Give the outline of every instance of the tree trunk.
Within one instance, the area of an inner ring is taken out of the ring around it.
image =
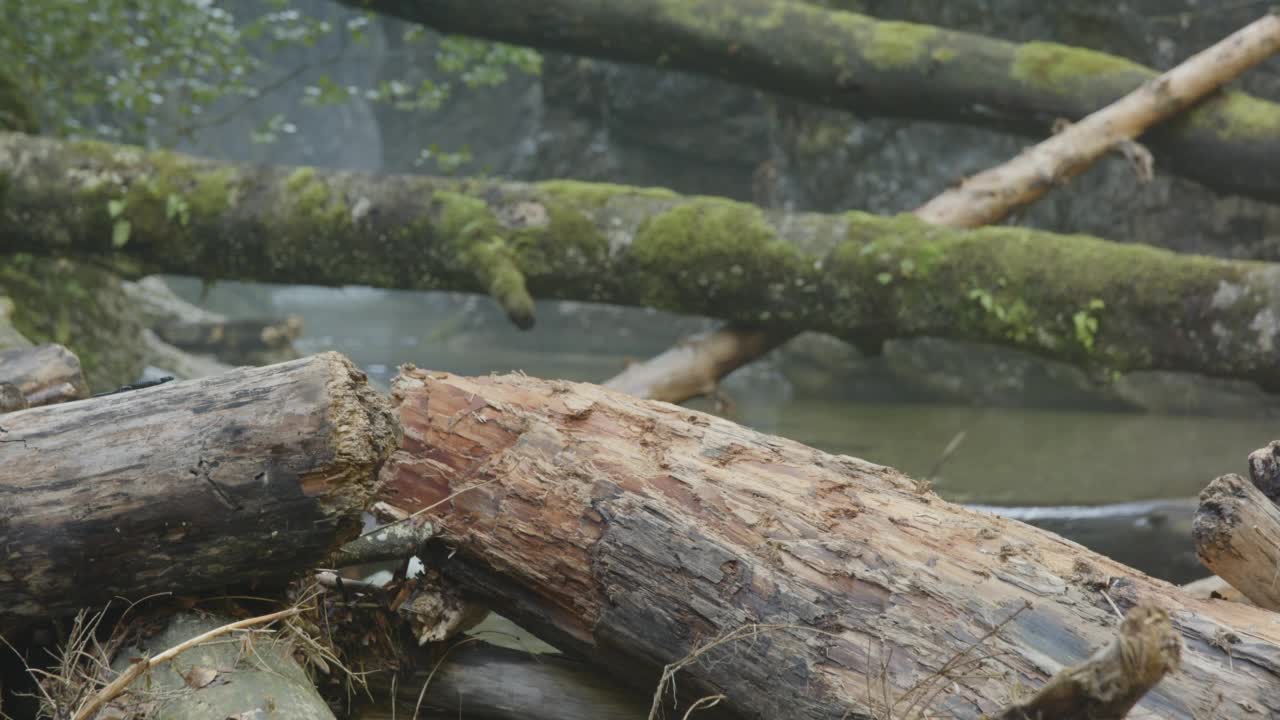
[[[22,409],[86,398],[90,392],[81,370],[79,359],[68,349],[60,345],[47,344],[36,347],[0,351],[0,386],[11,385],[22,399],[22,406],[8,409]]]
[[[1181,255],[1142,246],[1007,227],[962,231],[934,227],[910,217],[766,213],[750,205],[712,198],[686,198],[664,191],[570,182],[526,184],[240,166],[133,148],[0,134],[0,179],[9,178],[0,202],[0,252],[78,253],[108,257],[147,269],[227,279],[498,292],[513,316],[524,317],[517,287],[539,297],[641,305],[787,329],[824,331],[867,347],[891,337],[934,336],[991,342],[1110,370],[1166,369],[1253,380],[1280,388],[1280,371],[1272,349],[1280,334],[1280,265]],[[123,247],[112,247],[112,228],[122,221],[130,224]],[[169,196],[185,197],[187,211],[168,218]],[[111,199],[125,202],[118,218],[107,211]]]
[[[338,354],[328,353],[281,365],[236,371],[200,381],[183,382],[4,415],[0,435],[0,492],[6,507],[0,538],[7,555],[0,562],[0,617],[45,617],[68,613],[122,596],[137,598],[160,592],[190,593],[232,584],[285,582],[291,572],[316,564],[361,528],[360,514],[369,499],[378,468],[398,439],[398,429],[384,399],[367,386],[364,375]]]
[[[722,694],[732,710],[751,718],[897,717],[913,705],[967,719],[1000,710],[1017,687],[1033,687],[1111,641],[1119,612],[1144,602],[1166,609],[1186,644],[1182,671],[1167,677],[1138,705],[1134,718],[1246,717],[1280,711],[1280,634],[1269,613],[1245,605],[1195,600],[1173,587],[1028,525],[952,505],[891,469],[759,434],[720,419],[583,385],[513,376],[468,379],[410,369],[393,384],[406,439],[383,469],[382,501],[409,511],[425,509],[442,543],[435,559],[444,573],[524,627],[624,675],[675,664],[682,698]]]
[[[455,33],[616,61],[645,64],[715,76],[763,90],[855,112],[973,125],[1043,137],[1057,118],[1075,120],[1102,108],[1156,76],[1154,70],[1105,53],[1044,42],[1019,44],[926,25],[883,21],[788,0],[635,0],[613,3],[586,0],[447,0],[341,0],[347,4]],[[1239,193],[1274,202],[1280,193],[1280,105],[1231,91],[1205,102],[1198,109],[1143,138],[1174,171],[1222,192]]]

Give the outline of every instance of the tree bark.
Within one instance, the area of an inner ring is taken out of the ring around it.
[[[61,345],[46,344],[35,347],[0,351],[0,385],[12,385],[23,399],[22,409],[59,403],[88,397],[89,389],[81,371],[80,363],[75,354]]]
[[[68,404],[5,414],[0,433],[0,493],[7,511],[0,525],[0,544],[7,552],[0,564],[0,617],[51,617],[123,596],[138,598],[160,592],[195,592],[232,584],[285,582],[291,572],[316,564],[361,528],[360,515],[371,495],[377,470],[398,439],[398,429],[384,399],[367,386],[364,375],[338,354],[328,353],[291,363],[237,371],[205,380],[175,383]]]
[[[585,0],[432,0],[341,0],[346,4],[383,13],[440,30],[617,61],[645,64],[715,76],[763,90],[855,112],[979,126],[1043,137],[1057,118],[1075,120],[1102,108],[1156,76],[1154,70],[1105,53],[1044,42],[1019,44],[926,25],[883,21],[788,0],[631,0],[623,4]],[[1240,193],[1275,203],[1280,195],[1280,105],[1230,91],[1201,104],[1196,110],[1143,138],[1174,171],[1222,192]]]
[[[665,191],[559,181],[529,184],[240,166],[126,147],[0,134],[0,252],[76,253],[113,258],[120,266],[228,279],[472,291],[525,289],[534,296],[639,305],[762,325],[763,329],[820,330],[870,348],[890,337],[935,336],[995,343],[1108,370],[1166,369],[1253,380],[1280,389],[1280,370],[1273,353],[1280,331],[1280,265],[1200,257],[1020,228],[942,229],[906,216],[887,218],[854,212],[838,215],[768,213],[749,205],[713,198],[687,198]],[[130,223],[123,246],[112,246],[113,226]],[[186,212],[167,215],[174,195],[185,198]],[[113,201],[125,203],[114,219],[107,205]]]
[[[1168,585],[1028,525],[951,505],[894,470],[756,433],[724,420],[660,403],[648,403],[592,386],[511,376],[470,379],[409,369],[392,386],[406,437],[383,470],[383,502],[411,511],[425,509],[438,534],[437,568],[523,627],[626,676],[643,669],[677,666],[681,697],[723,694],[731,709],[748,718],[872,718],[912,705],[967,719],[1002,709],[1015,686],[1035,686],[1109,642],[1120,612],[1146,602],[1166,609],[1186,644],[1182,671],[1166,678],[1138,705],[1134,718],[1246,717],[1280,711],[1280,665],[1274,661],[1280,637],[1269,613],[1239,604],[1198,601]]]

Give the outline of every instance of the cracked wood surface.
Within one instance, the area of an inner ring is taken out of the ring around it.
[[[341,542],[357,533],[380,466],[398,439],[398,429],[385,399],[369,388],[364,375],[337,353],[327,353],[302,360],[0,415],[0,549],[0,618],[44,617],[67,614],[123,596],[135,600],[155,593],[208,591],[229,584],[285,582],[292,572],[318,563]]]
[[[392,386],[405,438],[383,469],[382,501],[411,512],[422,508],[438,530],[436,562],[447,575],[515,621],[569,651],[582,653],[637,683],[649,683],[661,668],[726,635],[732,635],[675,676],[683,699],[722,693],[733,712],[748,718],[884,717],[887,704],[898,717],[909,707],[964,719],[998,711],[1018,689],[1028,691],[1112,641],[1120,613],[1144,601],[1167,610],[1184,644],[1182,668],[1161,681],[1130,714],[1134,718],[1252,717],[1280,711],[1280,627],[1271,613],[1233,603],[1202,600],[1032,526],[951,505],[893,469],[758,433],[718,418],[663,403],[641,401],[596,386],[535,380],[521,375],[466,378],[408,368]],[[929,680],[946,664],[946,677]]]

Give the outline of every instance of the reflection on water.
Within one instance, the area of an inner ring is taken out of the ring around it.
[[[912,404],[859,404],[793,396],[781,379],[756,366],[738,373],[725,384],[735,403],[734,420],[832,452],[850,454],[924,478],[937,466],[944,449],[962,432],[965,436],[934,477],[937,492],[950,500],[998,506],[1094,506],[1107,503],[1195,496],[1212,478],[1227,472],[1244,472],[1247,453],[1275,438],[1275,429],[1266,421],[1256,420]],[[703,321],[641,311],[610,309],[576,313],[559,304],[539,303],[539,327],[526,334],[511,328],[487,298],[439,293],[413,293],[351,288],[273,287],[227,283],[215,287],[201,304],[234,316],[299,314],[306,328],[300,351],[340,350],[366,369],[375,381],[385,385],[401,363],[471,375],[520,370],[534,376],[599,382],[621,370],[625,356],[644,357],[665,349],[674,340],[705,325]],[[1194,566],[1189,537],[1189,505],[1181,501],[1175,511],[1140,504],[1102,514],[1062,508],[1035,513],[1025,509],[1005,510],[1157,574],[1178,580],[1205,574]],[[198,285],[182,280],[174,288],[191,298],[199,295]]]

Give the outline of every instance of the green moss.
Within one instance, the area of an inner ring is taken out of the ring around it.
[[[641,302],[661,307],[689,311],[714,311],[717,305],[754,304],[773,298],[775,290],[782,291],[789,282],[802,284],[815,271],[795,246],[779,239],[775,230],[758,207],[730,201],[712,198],[696,198],[649,218],[639,228],[630,249],[629,257],[637,266],[641,278]]]
[[[349,224],[351,216],[345,200],[339,195],[331,192],[327,184],[317,176],[313,168],[300,168],[289,175],[285,180],[286,197],[294,206],[298,224],[307,231],[318,231],[322,232]]]
[[[34,112],[25,98],[18,84],[6,70],[0,70],[0,130],[24,132],[34,134],[39,132],[39,125]]]
[[[1230,91],[1212,99],[1188,115],[1188,123],[1193,127],[1213,127],[1222,138],[1231,140],[1263,139],[1271,141],[1280,134],[1280,105],[1237,91]]]
[[[596,209],[604,206],[614,197],[640,197],[656,199],[677,199],[682,197],[672,191],[664,188],[645,188],[605,183],[584,182],[569,180],[555,180],[537,183],[536,187],[550,199],[554,199],[566,205],[584,209]]]
[[[137,380],[145,364],[144,351],[138,341],[143,325],[136,306],[122,291],[119,278],[97,267],[64,259],[44,258],[18,254],[0,258],[0,293],[14,299],[13,327],[35,343],[56,342],[67,346],[78,356],[90,387],[96,390],[111,389]]]
[[[460,270],[473,276],[504,310],[512,321],[523,328],[533,324],[534,304],[519,264],[517,253],[506,243],[502,228],[484,200],[450,191],[437,191],[432,199],[440,208],[439,230],[453,252],[452,261]]]
[[[947,47],[940,47],[933,50],[931,54],[932,59],[939,63],[949,63],[958,57],[958,53],[954,49]]]
[[[869,62],[880,69],[891,69],[907,66],[917,62],[927,56],[928,42],[938,34],[938,29],[934,27],[902,22],[884,21],[872,23],[864,55]]]
[[[1104,53],[1086,49],[1045,42],[1031,42],[1019,46],[1015,53],[1010,72],[1012,78],[1046,91],[1062,94],[1077,92],[1085,89],[1100,76],[1121,73],[1130,74],[1144,78],[1154,77],[1156,73],[1150,69],[1128,60]]]

